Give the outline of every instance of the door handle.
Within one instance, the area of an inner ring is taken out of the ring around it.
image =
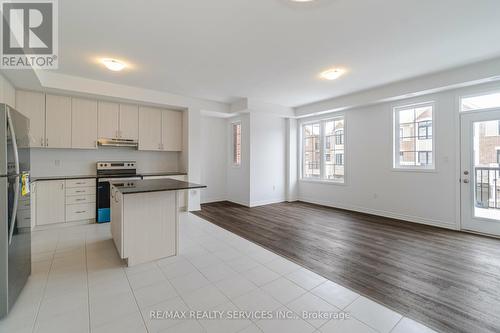
[[[10,130],[13,149],[15,164],[15,173],[18,174],[20,173],[19,156],[16,136],[9,108],[7,108],[7,113],[6,113],[9,130]]]
[[[467,184],[468,182],[469,184],[469,180],[467,179],[463,179],[463,183]]]
[[[18,204],[19,199],[20,177],[16,175],[14,187],[15,188],[14,193],[14,199],[11,218],[11,222],[10,226],[8,243],[10,245],[12,241],[13,233],[16,221]]]

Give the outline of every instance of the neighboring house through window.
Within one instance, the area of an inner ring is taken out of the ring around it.
[[[233,166],[239,167],[241,164],[241,122],[235,122],[237,123],[232,123],[232,160]]]
[[[302,145],[302,179],[310,179],[323,180],[343,183],[345,175],[344,163],[345,145],[345,121],[344,116],[303,123],[301,127]]]
[[[395,168],[408,169],[434,169],[434,143],[433,139],[434,135],[433,119],[434,113],[434,103],[430,102],[428,103],[394,108],[394,159],[393,163]]]

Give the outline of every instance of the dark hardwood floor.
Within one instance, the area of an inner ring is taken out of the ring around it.
[[[446,332],[500,332],[500,240],[491,238],[359,213],[335,209],[301,202],[274,204],[250,209],[227,201],[202,205],[202,209],[197,215],[238,235],[257,243],[302,265],[329,279],[353,290],[436,330]]]

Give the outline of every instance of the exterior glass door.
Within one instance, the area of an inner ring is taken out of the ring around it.
[[[462,229],[500,236],[500,110],[461,114],[461,215]]]

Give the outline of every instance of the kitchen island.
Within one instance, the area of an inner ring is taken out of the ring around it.
[[[181,191],[204,188],[207,186],[171,179],[155,179],[153,180],[139,180],[120,182],[111,182],[111,232],[116,247],[121,258],[126,259],[128,267],[176,255],[178,251],[178,233],[179,195]]]

